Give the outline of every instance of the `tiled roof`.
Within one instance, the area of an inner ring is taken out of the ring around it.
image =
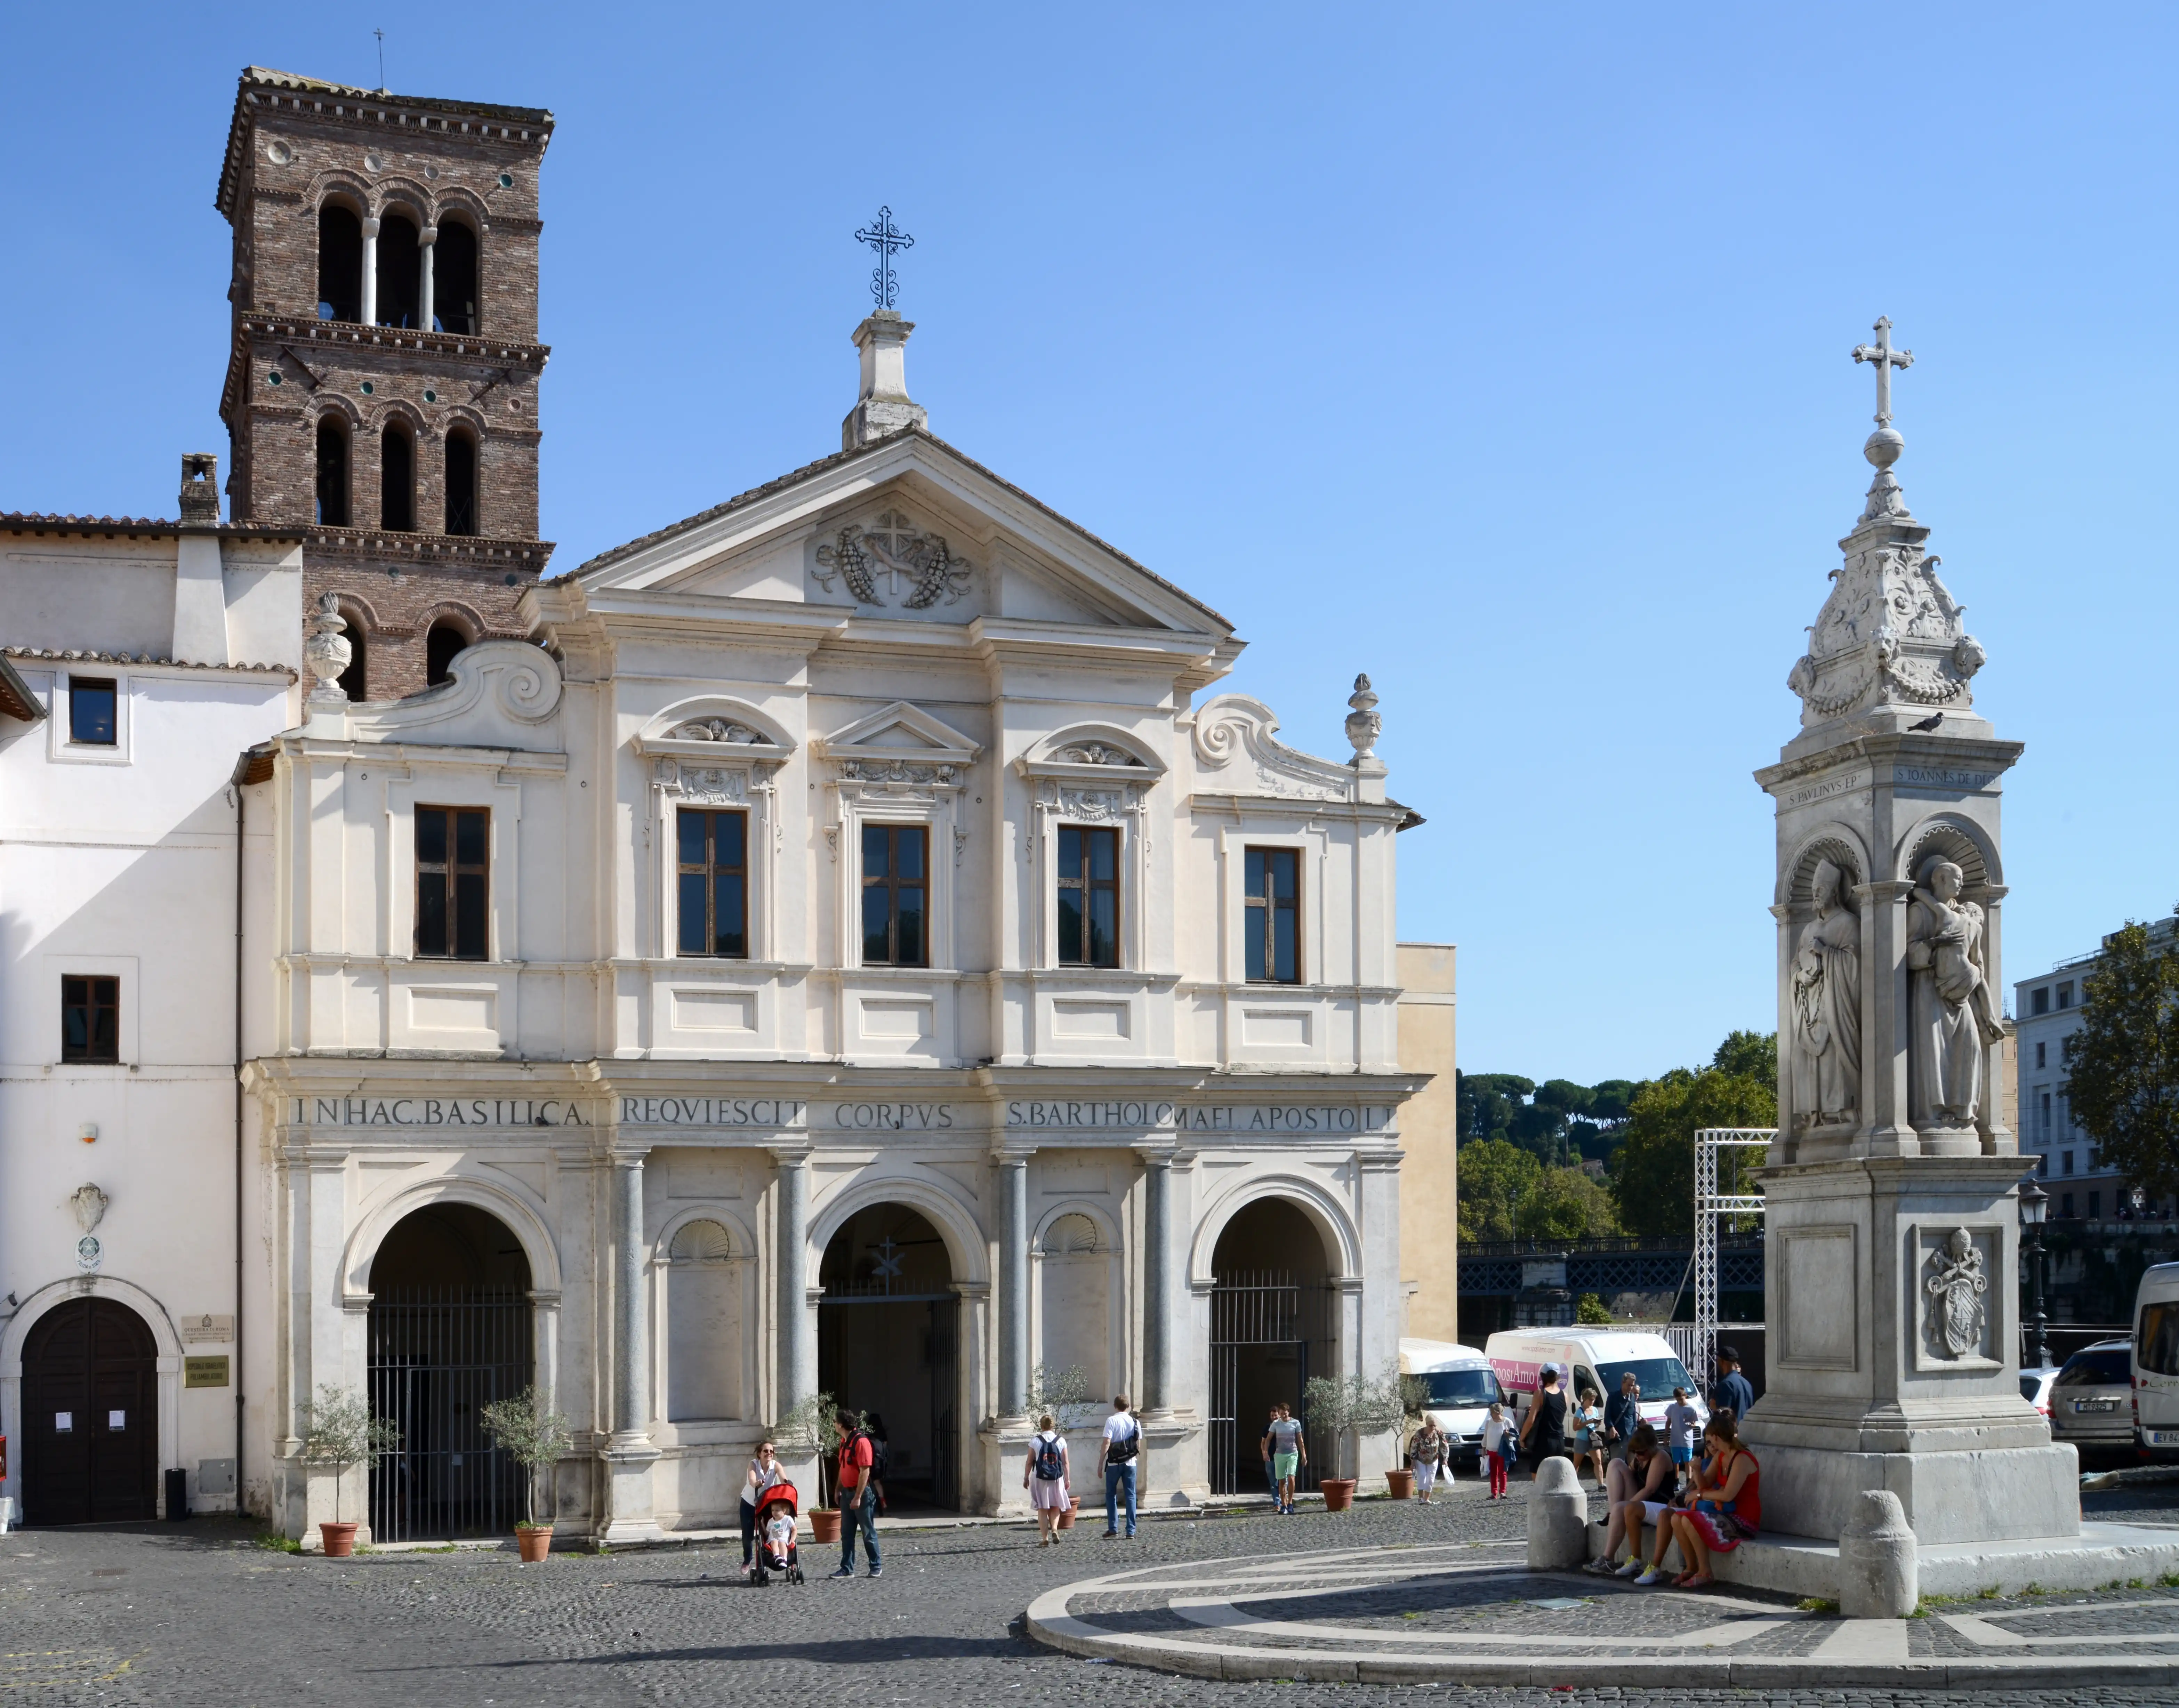
[[[649,546],[797,485],[817,475],[889,446],[906,435],[922,438],[980,475],[1191,605],[1230,631],[1233,625],[1218,612],[1032,495],[1012,483],[925,428],[911,426],[867,444],[831,454],[667,526],[602,552],[576,568],[575,575],[625,559]]]
[[[8,645],[0,647],[0,657],[57,662],[91,662],[127,666],[136,665],[211,670],[225,670],[283,674],[294,678],[298,673],[292,667],[277,663],[248,663],[219,664],[153,656],[148,653],[109,652],[87,649],[47,649]]]
[[[184,524],[176,519],[80,515],[50,513],[0,512],[0,530],[85,534],[175,535],[184,531]],[[310,530],[300,525],[222,523],[215,525],[222,537],[302,540]],[[206,524],[189,524],[189,531],[200,531]]]
[[[43,718],[45,711],[20,676],[8,662],[4,656],[0,656],[0,712],[25,722],[36,722]]]

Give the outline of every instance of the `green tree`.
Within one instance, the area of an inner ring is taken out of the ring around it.
[[[1737,1031],[1721,1044],[1711,1067],[1698,1069],[1675,1068],[1640,1089],[1632,1101],[1624,1144],[1617,1155],[1611,1184],[1620,1222],[1627,1233],[1645,1238],[1693,1238],[1693,1134],[1701,1128],[1776,1126],[1776,1037]]]
[[[1621,1229],[1611,1194],[1577,1167],[1542,1169],[1520,1203],[1516,1222],[1520,1236],[1556,1241],[1616,1236]]]
[[[1464,1241],[1507,1239],[1517,1236],[1516,1213],[1522,1200],[1544,1172],[1533,1155],[1504,1140],[1462,1141],[1457,1151],[1459,1237]]]
[[[1583,1293],[1577,1303],[1576,1322],[1585,1325],[1609,1326],[1614,1321],[1610,1310],[1596,1293]]]
[[[1516,1112],[1535,1089],[1534,1081],[1515,1074],[1476,1074],[1456,1072],[1457,1134],[1463,1144],[1473,1140],[1506,1140]]]
[[[2179,1191],[2179,937],[2130,920],[2105,938],[2101,956],[2084,980],[2082,1025],[2062,1046],[2072,1112],[2099,1148],[2102,1159],[2154,1197]]]

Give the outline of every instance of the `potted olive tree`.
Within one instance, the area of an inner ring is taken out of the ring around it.
[[[1333,1470],[1343,1470],[1348,1436],[1353,1436],[1357,1477],[1327,1477],[1319,1480],[1328,1513],[1345,1510],[1351,1505],[1358,1479],[1360,1436],[1389,1431],[1394,1436],[1397,1454],[1406,1403],[1396,1365],[1375,1380],[1358,1375],[1345,1379],[1317,1377],[1309,1380],[1304,1390],[1304,1411],[1310,1425],[1333,1442]]]
[[[1394,1384],[1400,1403],[1400,1414],[1393,1426],[1395,1465],[1386,1473],[1387,1491],[1392,1498],[1404,1500],[1412,1497],[1414,1478],[1413,1469],[1405,1464],[1402,1445],[1408,1436],[1409,1419],[1415,1420],[1418,1428],[1425,1416],[1428,1400],[1428,1383],[1421,1377],[1410,1375],[1397,1376]]]
[[[1057,1431],[1065,1439],[1070,1430],[1070,1411],[1078,1411],[1090,1398],[1087,1375],[1079,1365],[1062,1368],[1040,1363],[1032,1370],[1028,1404],[1032,1419],[1048,1414],[1053,1417]],[[1072,1493],[1072,1454],[1070,1449],[1068,1503],[1056,1520],[1058,1529],[1071,1530],[1076,1522],[1081,1499]]]
[[[818,1499],[809,1512],[814,1544],[836,1544],[839,1539],[843,1514],[831,1502],[829,1466],[837,1439],[837,1424],[843,1414],[830,1392],[809,1394],[766,1431],[782,1458],[797,1458],[805,1453],[815,1456]]]
[[[342,1519],[342,1497],[346,1470],[368,1464],[398,1448],[402,1436],[391,1420],[376,1417],[362,1396],[328,1383],[321,1387],[318,1401],[300,1407],[303,1428],[299,1458],[307,1465],[332,1469],[335,1473],[335,1520],[320,1524],[324,1553],[330,1558],[352,1556],[358,1522]]]
[[[515,1525],[519,1554],[524,1562],[539,1562],[548,1557],[553,1530],[552,1519],[539,1518],[539,1488],[546,1473],[572,1449],[573,1439],[567,1417],[550,1407],[534,1385],[518,1395],[486,1404],[480,1412],[481,1425],[497,1446],[524,1468],[526,1519]]]

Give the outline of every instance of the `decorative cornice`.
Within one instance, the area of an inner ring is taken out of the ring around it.
[[[551,346],[467,335],[252,312],[237,317],[237,337],[261,340],[312,344],[326,353],[353,349],[385,354],[409,354],[467,360],[487,366],[518,365],[541,371],[550,360]]]
[[[388,558],[541,574],[554,548],[553,542],[432,534],[409,534],[357,529],[334,529],[314,525],[301,532],[306,551],[312,556],[381,560]]]

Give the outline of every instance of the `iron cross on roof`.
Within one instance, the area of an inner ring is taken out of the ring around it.
[[[892,254],[913,247],[914,238],[895,228],[889,206],[881,206],[878,217],[869,225],[853,233],[854,240],[871,246],[878,255],[878,264],[872,275],[871,289],[881,310],[892,310],[894,305],[897,283],[890,262]]]
[[[1859,345],[1852,353],[1855,363],[1872,362],[1876,369],[1877,395],[1876,423],[1880,426],[1888,426],[1892,418],[1891,398],[1891,368],[1904,370],[1913,365],[1913,356],[1910,350],[1894,350],[1889,339],[1892,323],[1884,316],[1873,325],[1878,341],[1873,345]]]

